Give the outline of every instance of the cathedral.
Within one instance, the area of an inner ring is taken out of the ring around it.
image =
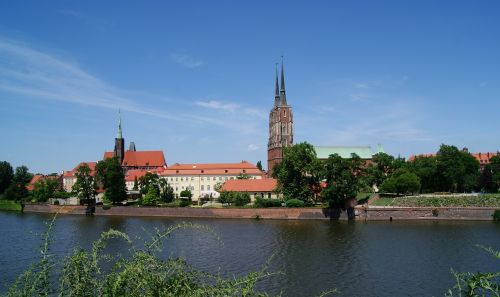
[[[269,119],[269,129],[268,152],[268,162],[267,164],[268,172],[271,173],[274,166],[283,160],[283,152],[284,148],[293,145],[293,119],[292,108],[287,102],[285,89],[284,66],[282,60],[281,71],[281,85],[279,85],[278,78],[278,70],[276,65],[276,71],[275,94],[274,105],[270,112]]]

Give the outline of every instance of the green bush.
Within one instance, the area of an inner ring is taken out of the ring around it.
[[[53,203],[55,205],[60,205],[60,204],[59,200],[54,200]]]
[[[493,217],[494,221],[500,221],[500,209],[498,209],[494,211]]]
[[[103,210],[107,210],[111,209],[111,205],[105,204],[103,204],[102,207]]]
[[[243,206],[251,202],[250,195],[247,193],[235,193],[234,200],[234,205],[237,206]]]
[[[52,195],[54,199],[55,198],[66,199],[72,196],[72,194],[68,192],[63,191],[60,191],[56,192]]]
[[[187,199],[179,199],[180,201],[178,205],[180,206],[178,207],[186,207],[190,205],[190,201]]]
[[[285,202],[286,207],[303,207],[305,203],[301,200],[297,199],[290,199]]]
[[[281,207],[282,205],[282,201],[278,199],[268,199],[260,197],[257,197],[254,203],[254,207],[258,208],[277,207]]]

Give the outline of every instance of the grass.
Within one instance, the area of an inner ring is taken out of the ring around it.
[[[412,207],[500,207],[500,194],[483,194],[485,195],[471,196],[453,196],[439,197],[435,196],[417,197],[382,197],[371,204],[374,206],[389,206]]]
[[[21,211],[22,209],[21,205],[19,202],[8,200],[0,200],[0,210],[11,211]]]

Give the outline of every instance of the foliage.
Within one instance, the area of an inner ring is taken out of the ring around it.
[[[135,176],[134,179],[133,190],[137,191],[138,189],[139,191],[138,181],[137,176]]]
[[[220,194],[219,198],[219,202],[223,204],[232,204],[236,206],[243,206],[251,202],[250,196],[248,193],[242,192],[224,191]]]
[[[152,184],[150,184],[148,188],[148,190],[146,194],[141,200],[141,205],[154,206],[155,206],[158,204],[159,200],[159,193],[157,188]]]
[[[254,272],[242,277],[234,277],[225,278],[217,274],[211,274],[200,271],[192,267],[183,259],[170,257],[165,259],[160,257],[164,246],[164,241],[177,231],[183,229],[192,229],[211,234],[217,240],[219,239],[210,228],[200,225],[189,223],[183,223],[161,229],[156,229],[150,240],[137,246],[133,242],[127,234],[113,229],[102,233],[99,239],[93,243],[89,250],[75,248],[71,254],[62,260],[62,268],[55,271],[56,259],[49,254],[50,238],[53,221],[44,235],[41,250],[41,259],[20,276],[12,285],[6,296],[47,296],[51,295],[68,296],[127,296],[136,297],[161,296],[267,296],[257,291],[256,286],[260,280],[276,274],[268,272],[266,263],[260,271]],[[111,255],[106,252],[107,243],[111,240],[122,242],[128,246],[131,256]],[[49,282],[51,278],[58,277],[58,282]],[[112,269],[104,269],[110,265]],[[58,287],[53,285],[57,283]]]
[[[159,176],[155,173],[147,172],[145,175],[139,178],[139,188],[142,195],[146,194],[149,190],[150,185],[155,186],[159,192]]]
[[[490,164],[486,165],[480,176],[480,188],[484,191],[492,193],[497,193],[500,189],[500,154],[490,158]]]
[[[250,179],[251,177],[250,175],[241,173],[235,178],[238,179]]]
[[[262,162],[260,160],[256,163],[256,167],[261,171],[263,171]]]
[[[14,177],[14,172],[12,167],[10,163],[6,161],[2,161],[1,163],[0,161],[0,194],[3,193],[8,188],[12,181]]]
[[[418,176],[420,180],[421,185],[420,192],[424,193],[428,193],[438,191],[437,180],[437,158],[434,156],[419,156],[411,161],[407,162],[407,167],[410,171]]]
[[[105,191],[107,199],[114,203],[120,202],[126,199],[126,190],[125,177],[121,166],[119,161],[117,157],[113,157],[98,162],[96,166],[96,178],[97,182],[101,184]]]
[[[496,155],[490,159],[490,168],[492,176],[492,181],[497,192],[498,191],[500,190],[500,155]]]
[[[165,179],[159,179],[158,184],[160,191],[160,200],[164,203],[169,203],[173,201],[175,197],[174,189],[169,185]]]
[[[346,201],[356,197],[360,186],[359,179],[356,175],[361,174],[361,159],[354,153],[350,159],[344,159],[337,154],[332,154],[324,163],[324,175],[327,185],[320,194],[329,205],[329,207],[344,207]]]
[[[38,181],[34,184],[34,187],[32,193],[33,198],[38,202],[44,202],[48,201],[49,198],[53,198],[55,193],[59,186],[59,182],[55,179],[51,178],[45,178]]]
[[[456,147],[442,144],[437,154],[436,162],[438,186],[438,190],[442,191],[459,192],[467,191],[468,192],[472,191],[477,184],[479,179],[479,162],[471,155],[465,151],[461,151]]]
[[[75,173],[76,181],[72,188],[73,193],[79,197],[79,198],[87,200],[91,199],[95,199],[96,192],[97,188],[94,178],[91,174],[90,167],[86,163],[82,163],[84,164],[80,165]]]
[[[440,196],[415,196],[391,198],[381,198],[373,202],[373,206],[391,206],[414,207],[500,207],[500,195],[496,194],[483,194],[485,195],[471,196],[456,195]]]
[[[285,206],[288,207],[292,208],[297,207],[303,207],[305,205],[304,201],[297,199],[290,199],[286,201],[285,202]]]
[[[192,197],[193,196],[191,191],[187,189],[184,190],[180,192],[180,197],[183,198],[187,198],[189,201]]]
[[[33,175],[29,172],[27,166],[21,166],[16,168],[14,175],[10,184],[7,188],[4,193],[4,198],[11,200],[20,200],[29,196],[29,192],[26,188],[27,184],[30,182]]]
[[[500,221],[500,210],[495,210],[493,216],[494,221]]]
[[[454,287],[448,290],[446,296],[450,297],[455,296],[500,296],[500,272],[479,272],[475,273],[467,272],[458,273],[452,269],[451,271],[455,279],[456,283]],[[500,252],[493,250],[491,247],[477,246],[492,255],[495,258],[500,260]]]
[[[282,205],[282,201],[278,199],[268,199],[260,197],[256,197],[255,201],[254,202],[254,207],[259,208],[277,207],[281,207]]]
[[[72,194],[68,192],[64,191],[64,189],[60,190],[62,191],[56,191],[52,196],[53,198],[57,198],[66,199],[72,196]]]
[[[392,175],[382,183],[380,187],[381,191],[388,193],[404,194],[417,192],[420,188],[420,182],[419,177],[415,174],[410,172],[404,168],[399,168],[391,174]]]
[[[321,168],[320,162],[317,158],[316,153],[313,146],[307,142],[303,142],[292,146],[284,148],[283,157],[283,161],[274,166],[272,172],[273,177],[277,179],[278,183],[277,188],[278,192],[283,193],[285,200],[294,198],[299,199],[305,202],[308,202],[315,197],[314,189],[319,187]]]
[[[16,201],[8,200],[0,200],[0,210],[9,211],[21,211],[22,209],[22,207],[20,203]]]

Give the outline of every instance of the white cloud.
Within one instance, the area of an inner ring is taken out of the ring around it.
[[[170,55],[170,58],[176,63],[188,68],[195,68],[199,67],[203,65],[203,62],[200,60],[184,54],[175,54],[175,53]]]
[[[259,150],[260,147],[258,145],[254,144],[249,144],[247,148],[249,152],[250,151],[255,151]]]
[[[195,104],[202,107],[211,109],[215,109],[233,112],[239,107],[239,105],[234,103],[225,103],[218,101],[214,100],[210,100],[208,101],[196,101]]]

